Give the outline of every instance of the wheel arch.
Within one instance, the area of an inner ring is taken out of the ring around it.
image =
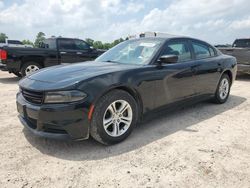
[[[143,103],[140,95],[138,91],[132,87],[127,85],[116,85],[118,86],[113,86],[109,88],[96,97],[96,98],[93,102],[94,107],[95,105],[101,97],[112,91],[117,90],[122,90],[130,94],[135,100],[138,106],[138,117],[139,117],[138,119],[140,120],[142,116],[143,112]]]
[[[229,76],[230,80],[230,84],[232,84],[233,80],[233,74],[230,70],[226,70],[222,73],[221,77],[223,74],[227,74]]]
[[[44,57],[40,56],[23,56],[21,59],[21,63],[22,61],[20,69],[21,67],[22,69],[22,66],[26,63],[30,62],[34,62],[39,63],[43,68],[44,66]]]

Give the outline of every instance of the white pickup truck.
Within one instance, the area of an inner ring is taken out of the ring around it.
[[[28,47],[32,48],[34,46],[30,45],[27,45],[22,43],[21,41],[17,40],[10,40],[6,39],[5,42],[0,42],[0,47],[8,46],[9,47]]]

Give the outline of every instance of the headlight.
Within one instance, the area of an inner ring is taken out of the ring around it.
[[[80,91],[74,90],[70,91],[62,91],[48,92],[45,94],[45,98],[44,103],[65,103],[79,101],[83,99],[87,96],[86,94]]]

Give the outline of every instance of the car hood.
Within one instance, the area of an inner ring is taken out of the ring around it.
[[[83,81],[90,78],[109,73],[126,70],[133,69],[139,66],[135,65],[121,64],[118,63],[104,62],[88,61],[90,62],[76,63],[69,65],[61,65],[43,69],[21,80],[18,84],[22,87],[27,88],[34,90],[60,89],[61,88],[71,87],[79,82]]]

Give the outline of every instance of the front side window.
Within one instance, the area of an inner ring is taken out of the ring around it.
[[[196,58],[196,59],[200,59],[207,58],[211,56],[210,54],[209,47],[207,45],[197,42],[192,42],[192,44]]]
[[[178,57],[178,62],[182,62],[191,60],[192,59],[190,50],[189,49],[186,43],[184,42],[171,42],[165,46],[161,54],[162,55],[177,55]]]
[[[98,58],[97,57],[96,61],[101,62],[110,62],[128,64],[148,64],[155,54],[159,49],[164,41],[164,39],[148,39],[144,38],[146,39],[133,40],[129,40],[121,43],[109,50]]]
[[[90,46],[85,42],[81,40],[75,40],[75,44],[77,49],[80,50],[86,50],[90,49]]]

